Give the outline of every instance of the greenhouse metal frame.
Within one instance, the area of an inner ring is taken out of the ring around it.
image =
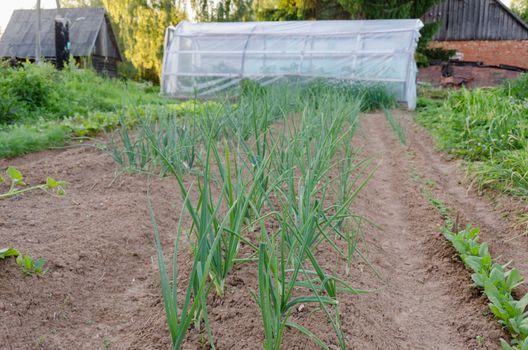
[[[416,65],[414,56],[423,23],[417,19],[404,20],[324,21],[259,22],[225,23],[192,23],[185,21],[167,29],[165,39],[161,89],[163,95],[178,98],[216,98],[237,92],[243,79],[250,79],[266,85],[287,79],[306,81],[317,79],[328,79],[332,81],[343,81],[353,84],[383,84],[395,94],[399,101],[406,103],[409,109],[414,109],[416,104]]]

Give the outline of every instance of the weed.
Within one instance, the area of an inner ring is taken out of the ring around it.
[[[7,168],[6,173],[7,177],[11,180],[10,186],[8,191],[4,193],[0,193],[0,200],[20,195],[27,192],[37,190],[41,190],[47,193],[55,194],[58,196],[63,196],[65,193],[66,181],[58,181],[52,178],[48,177],[45,184],[29,186],[25,183],[22,173],[17,169],[11,166]],[[4,177],[0,176],[0,185],[5,181]]]
[[[430,130],[434,136],[440,148],[469,161],[469,172],[474,178],[480,189],[489,188],[505,192],[525,198],[528,194],[528,120],[526,116],[528,112],[528,104],[526,98],[526,87],[528,74],[524,74],[518,80],[507,82],[504,87],[487,89],[463,90],[450,93],[444,103],[428,103],[420,105],[417,121]]]
[[[33,152],[48,148],[63,146],[69,137],[67,130],[62,126],[55,124],[44,124],[40,126],[22,125],[11,126],[0,130],[0,158],[8,158]]]
[[[46,272],[43,269],[46,262],[47,261],[43,258],[34,259],[30,256],[24,255],[19,255],[16,259],[16,263],[21,267],[24,274],[27,275],[40,275]]]

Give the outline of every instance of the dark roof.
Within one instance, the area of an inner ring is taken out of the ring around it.
[[[441,26],[432,40],[528,40],[528,24],[524,21],[499,0],[446,0],[439,4],[434,6],[423,16],[422,20],[426,23],[441,21]]]
[[[106,36],[104,42],[109,42],[112,48],[105,55],[109,57],[114,57],[121,60],[121,56],[117,45],[117,41],[104,8],[65,8],[61,9],[41,9],[41,52],[43,57],[55,57],[54,26],[54,19],[58,17],[67,18],[70,22],[70,39],[72,56],[79,57],[89,56],[95,52],[95,46],[101,34]],[[35,58],[37,20],[37,10],[15,10],[0,40],[0,57]]]

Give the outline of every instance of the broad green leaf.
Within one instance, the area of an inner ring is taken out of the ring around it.
[[[523,277],[518,269],[514,268],[508,272],[507,275],[506,279],[506,283],[509,289],[511,290],[523,283]]]
[[[475,284],[476,285],[480,287],[484,287],[485,282],[487,277],[484,275],[477,273],[473,273],[471,276],[472,279]]]
[[[7,175],[14,181],[21,181],[23,178],[22,173],[17,169],[11,166],[9,166],[6,171]]]
[[[38,273],[42,272],[42,270],[46,261],[45,259],[41,257],[34,262],[32,267],[33,271]]]
[[[528,293],[527,293],[518,301],[518,305],[517,306],[524,312],[525,309],[528,304]]]
[[[5,180],[0,174],[0,184],[5,182]]]
[[[464,263],[474,271],[477,272],[481,271],[482,267],[482,258],[473,256],[464,256],[463,259]]]
[[[490,255],[489,252],[488,244],[486,243],[482,243],[479,250],[479,256],[481,256],[481,257]]]
[[[508,321],[509,324],[511,329],[513,330],[515,334],[519,334],[520,332],[520,330],[517,323],[515,318],[510,318]]]
[[[508,344],[508,342],[503,339],[500,339],[501,345],[502,350],[516,350],[513,347]]]
[[[50,189],[57,187],[60,184],[57,181],[50,177],[48,177],[46,182],[46,186]]]
[[[525,338],[521,345],[521,346],[520,350],[528,350],[528,338]]]
[[[20,255],[20,252],[16,249],[8,247],[9,248],[4,248],[0,249],[0,259],[4,259],[11,256],[16,257]]]

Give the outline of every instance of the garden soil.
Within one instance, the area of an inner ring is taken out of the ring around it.
[[[108,155],[89,147],[73,147],[68,149],[48,151],[9,160],[0,160],[0,169],[12,165],[18,167],[32,184],[40,183],[48,176],[70,182],[66,196],[58,199],[45,193],[32,193],[0,202],[0,246],[14,246],[24,254],[47,259],[46,272],[42,277],[23,276],[13,259],[0,262],[0,349],[170,349],[170,341],[160,290],[152,227],[147,210],[147,188],[151,196],[166,255],[171,255],[174,235],[182,205],[177,184],[172,178],[149,178],[143,175],[116,175],[116,166]],[[485,298],[471,285],[470,275],[439,231],[443,222],[437,210],[431,207],[423,195],[424,179],[434,183],[430,190],[458,213],[460,224],[470,223],[482,227],[484,239],[491,243],[491,251],[505,261],[510,259],[528,275],[524,237],[512,241],[511,220],[505,213],[509,210],[472,190],[468,191],[460,164],[436,152],[427,132],[412,122],[412,114],[394,110],[395,116],[404,124],[408,141],[406,146],[401,145],[381,113],[363,115],[355,141],[363,156],[371,157],[378,170],[352,206],[355,212],[368,218],[377,225],[364,225],[364,239],[359,248],[368,258],[369,263],[355,255],[352,272],[347,276],[342,265],[337,270],[353,287],[376,290],[368,294],[339,296],[343,327],[349,349],[499,349],[499,339],[506,336],[488,311]],[[250,293],[258,288],[256,263],[237,265],[228,278],[225,297],[209,297],[209,317],[218,349],[260,349],[263,339],[259,310]],[[307,305],[291,314],[294,320],[310,328],[334,349],[338,348],[336,339],[322,312],[313,306]],[[317,349],[316,345],[293,330],[287,330],[283,344],[283,349]],[[203,334],[190,328],[184,349],[208,348]],[[184,241],[178,257],[182,276],[187,276],[191,266],[188,243]],[[322,247],[315,253],[324,266],[333,271],[336,258],[330,251]],[[248,246],[241,248],[242,254],[251,254]],[[192,178],[186,178],[186,185],[192,185]],[[277,230],[271,222],[268,230]]]

